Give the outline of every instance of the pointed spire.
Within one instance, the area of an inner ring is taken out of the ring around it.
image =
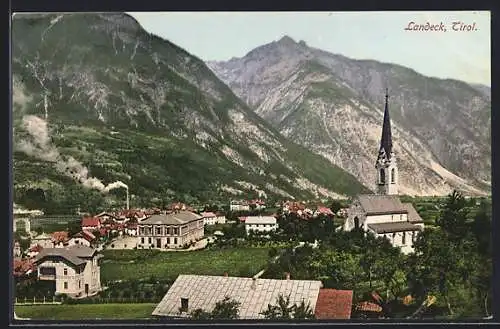
[[[383,149],[384,150],[387,157],[389,159],[391,155],[392,149],[392,140],[391,125],[389,112],[388,105],[388,90],[386,87],[385,103],[385,107],[382,132],[380,150],[381,153]]]

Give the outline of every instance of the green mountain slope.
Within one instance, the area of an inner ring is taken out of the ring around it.
[[[124,14],[15,14],[12,27],[13,49],[14,154],[14,197],[17,204],[44,209],[48,212],[68,212],[78,208],[92,212],[104,207],[124,206],[125,189],[115,189],[103,194],[106,185],[119,180],[127,185],[131,196],[131,206],[161,205],[174,200],[190,202],[225,201],[229,198],[254,196],[310,198],[353,194],[366,190],[354,177],[304,147],[290,142],[239,100],[225,84],[221,82],[201,60],[169,42],[144,31],[134,19]]]

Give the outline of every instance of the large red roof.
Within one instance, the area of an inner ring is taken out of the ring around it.
[[[93,217],[86,217],[88,218],[83,218],[82,221],[81,226],[84,227],[97,227],[100,225],[100,221],[99,218]]]
[[[353,290],[320,289],[315,309],[315,315],[317,319],[350,319],[352,306]]]

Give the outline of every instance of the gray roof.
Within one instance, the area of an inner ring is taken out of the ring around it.
[[[277,222],[276,218],[272,216],[247,216],[245,220],[245,224],[276,224]]]
[[[418,213],[414,207],[411,203],[403,203],[403,207],[407,210],[408,214],[408,221],[414,223],[422,223],[423,221],[423,220]]]
[[[83,258],[91,257],[95,254],[96,250],[87,246],[81,245],[74,245],[64,248],[43,248],[41,252],[36,256],[35,261],[40,263],[44,258],[53,256],[66,258],[66,260],[75,265],[80,265],[86,262]]]
[[[144,220],[139,223],[141,225],[145,224],[146,225],[159,224],[176,225],[180,225],[185,224],[194,220],[201,219],[202,217],[192,212],[186,211],[173,212],[175,213],[166,214],[154,215],[149,218]]]
[[[379,234],[388,233],[402,232],[407,231],[420,231],[423,229],[419,226],[406,221],[402,221],[400,222],[381,223],[375,224],[368,224],[368,227],[374,231]]]
[[[275,306],[278,295],[289,296],[291,303],[300,303],[303,299],[314,311],[322,281],[297,280],[256,279],[240,277],[209,276],[195,275],[179,275],[177,279],[162,300],[151,314],[158,316],[179,317],[185,317],[187,314],[179,314],[179,309],[181,305],[181,298],[188,298],[188,313],[196,309],[201,308],[207,311],[211,311],[217,302],[223,300],[227,296],[241,303],[239,310],[239,319],[255,319],[264,318],[259,313],[267,309],[269,303]]]
[[[31,239],[33,240],[51,240],[52,238],[53,237],[48,234],[43,232],[43,233],[36,236]]]
[[[358,198],[361,206],[368,215],[383,214],[396,214],[407,213],[407,209],[403,205],[399,199],[399,197],[395,195],[377,195],[374,194],[370,195],[359,195]]]

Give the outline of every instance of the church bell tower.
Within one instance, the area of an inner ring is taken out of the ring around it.
[[[385,108],[383,122],[382,133],[380,147],[375,167],[377,171],[377,179],[376,183],[377,189],[377,194],[390,195],[398,195],[398,170],[395,156],[393,152],[392,141],[391,125],[388,106],[388,91],[386,88],[385,103]]]

